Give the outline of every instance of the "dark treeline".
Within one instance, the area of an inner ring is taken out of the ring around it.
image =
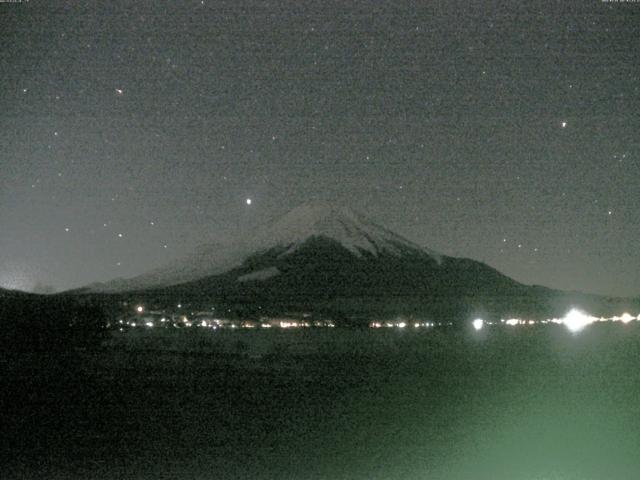
[[[88,302],[72,296],[50,296],[26,294],[11,292],[0,292],[0,342],[3,349],[11,351],[45,351],[49,352],[66,350],[79,347],[90,347],[98,345],[106,334],[106,316],[102,307],[96,302]]]
[[[46,463],[41,460],[58,456],[65,465],[74,457],[73,450],[86,443],[86,439],[80,434],[79,425],[94,424],[106,422],[100,415],[100,407],[109,392],[96,383],[83,368],[87,352],[100,345],[107,332],[103,309],[98,303],[63,295],[38,295],[0,290],[0,423],[3,427],[0,442],[0,463],[3,473],[1,478],[25,478],[21,470],[44,468],[43,474],[26,475],[46,478],[56,476],[46,471]]]

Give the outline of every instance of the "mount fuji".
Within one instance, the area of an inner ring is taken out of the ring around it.
[[[384,317],[403,315],[455,320],[472,315],[494,318],[509,316],[547,317],[564,314],[565,310],[577,302],[591,307],[594,315],[603,304],[607,310],[616,300],[584,294],[562,292],[539,286],[524,285],[504,275],[486,264],[469,259],[450,257],[421,246],[379,225],[349,208],[326,203],[301,205],[279,218],[252,231],[251,240],[232,248],[215,245],[203,246],[190,256],[138,277],[87,286],[82,292],[90,294],[108,294],[165,305],[180,302],[202,307],[216,305],[241,315],[276,314],[293,311],[310,312],[337,317]]]
[[[301,205],[280,218],[262,226],[252,233],[252,238],[232,247],[215,243],[200,246],[193,254],[170,263],[165,266],[133,278],[113,280],[109,282],[93,284],[88,287],[91,291],[112,292],[146,289],[180,284],[206,277],[220,274],[241,267],[247,258],[262,254],[276,254],[281,259],[304,249],[308,242],[328,241],[358,258],[372,258],[389,255],[397,257],[411,255],[429,258],[439,263],[444,259],[442,255],[418,245],[376,224],[360,214],[346,207],[323,203]],[[277,273],[273,267],[264,272],[253,271],[239,277],[238,281],[247,281],[265,279]]]

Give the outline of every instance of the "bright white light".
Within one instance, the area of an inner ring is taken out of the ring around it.
[[[144,307],[142,306],[138,306],[137,305],[136,310],[138,313],[142,313],[144,311]]]
[[[567,122],[565,121],[561,122],[562,129],[563,127],[564,129],[567,125]]]
[[[484,323],[483,319],[478,318],[478,319],[473,320],[472,324],[475,330],[477,330],[477,331],[482,329],[484,325]]]
[[[573,309],[567,313],[563,319],[563,323],[569,330],[573,332],[577,332],[581,330],[586,326],[593,322],[594,318],[589,316],[582,312],[576,309]]]
[[[253,204],[252,203],[252,202],[251,198],[247,198],[246,200],[246,204],[249,205]]]
[[[513,326],[520,324],[518,319],[509,319],[504,322],[508,325]]]
[[[148,327],[153,327],[154,325],[154,323],[152,322],[147,322],[144,324]]]
[[[406,323],[405,322],[401,322],[396,325],[400,328],[404,328],[406,327]]]
[[[630,314],[625,312],[620,318],[621,321],[626,324],[627,323],[628,323],[634,319]]]

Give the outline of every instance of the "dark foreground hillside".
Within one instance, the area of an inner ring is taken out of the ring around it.
[[[639,368],[640,327],[634,324],[594,325],[576,335],[554,326],[469,332],[448,330],[414,331],[384,331],[304,330],[281,332],[231,332],[221,339],[140,338],[115,339],[104,348],[52,353],[2,353],[1,478],[96,479],[428,479],[630,479],[640,470]]]

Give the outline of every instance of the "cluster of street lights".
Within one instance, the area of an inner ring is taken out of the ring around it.
[[[579,332],[592,323],[601,322],[620,322],[626,324],[635,320],[640,321],[640,315],[634,316],[626,312],[619,316],[607,317],[598,317],[592,316],[576,308],[572,308],[563,318],[556,318],[539,321],[531,320],[526,320],[514,318],[501,320],[498,324],[503,324],[509,326],[527,325],[546,324],[550,323],[563,325],[572,332]],[[494,325],[494,322],[487,322],[480,318],[476,318],[471,323],[472,327],[477,331],[482,330],[485,325]]]

